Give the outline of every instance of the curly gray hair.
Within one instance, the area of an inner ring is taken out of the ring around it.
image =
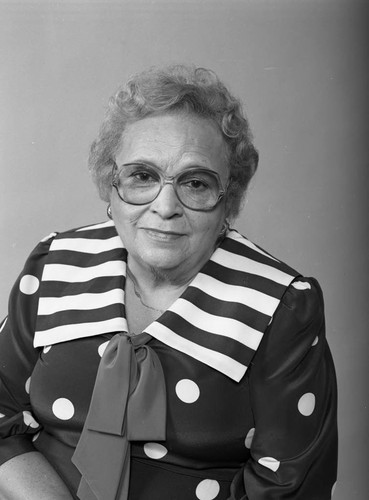
[[[128,124],[152,115],[175,112],[187,112],[215,122],[219,128],[227,147],[230,176],[226,197],[226,217],[235,218],[239,213],[250,180],[256,171],[258,163],[258,153],[253,144],[249,123],[243,113],[240,101],[233,96],[212,70],[182,65],[175,65],[162,68],[151,68],[132,77],[109,101],[109,106],[98,137],[91,145],[89,160],[89,169],[98,188],[100,196],[104,201],[109,201],[111,196],[112,164],[122,145],[122,134]]]

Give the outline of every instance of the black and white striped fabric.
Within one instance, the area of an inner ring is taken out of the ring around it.
[[[160,341],[216,369],[236,381],[242,378],[261,341],[263,335],[275,312],[286,289],[298,273],[265,252],[232,229],[185,291],[161,317],[150,325],[145,331]],[[41,283],[34,347],[50,345],[65,341],[107,333],[129,331],[125,315],[124,293],[126,274],[127,253],[112,221],[86,227],[56,235],[51,244]]]

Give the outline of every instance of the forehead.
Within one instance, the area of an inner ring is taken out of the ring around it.
[[[197,166],[210,168],[221,174],[227,174],[227,149],[226,144],[216,124],[209,120],[191,115],[183,114],[166,114],[148,117],[128,125],[122,136],[121,148],[116,160],[119,165],[126,163],[138,161],[144,161],[152,163],[161,169],[177,171],[187,167]]]

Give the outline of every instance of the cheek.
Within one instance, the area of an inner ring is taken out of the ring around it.
[[[122,210],[122,206],[118,207],[112,205],[112,211],[114,223],[117,231],[125,246],[134,240],[136,236],[136,229],[139,221],[142,215],[141,211]]]
[[[126,213],[122,215],[121,214],[120,219],[124,225],[125,224],[127,226],[135,226],[140,219],[141,218],[141,214],[133,213]]]
[[[136,218],[131,214],[124,214],[117,212],[113,212],[113,218],[117,231],[120,235],[122,239],[127,239],[131,237],[134,231],[136,224]]]
[[[113,218],[116,226],[128,227],[136,224],[144,212],[143,208],[135,207],[131,205],[124,204],[124,202],[111,199],[111,203]]]
[[[196,232],[199,237],[206,237],[211,238],[216,240],[216,239],[220,232],[223,222],[223,218],[221,218],[221,214],[212,214],[204,218],[203,213],[193,225],[197,229]]]

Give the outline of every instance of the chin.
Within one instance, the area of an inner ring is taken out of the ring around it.
[[[156,249],[152,251],[141,256],[142,261],[149,267],[158,271],[168,272],[173,269],[178,268],[185,260],[185,255],[181,252],[176,252],[165,250]]]

